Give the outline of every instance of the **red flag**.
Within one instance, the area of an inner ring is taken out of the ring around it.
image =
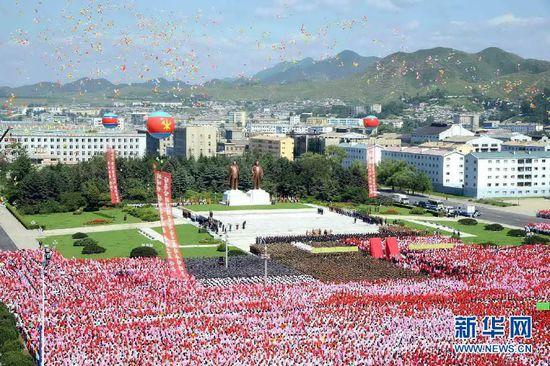
[[[175,228],[172,212],[171,187],[172,183],[171,173],[154,170],[157,197],[164,242],[166,249],[168,263],[172,273],[178,278],[187,278],[187,273],[179,248],[179,244]]]
[[[111,202],[113,204],[118,204],[121,202],[120,199],[117,180],[115,158],[115,150],[109,147],[106,151],[106,157],[109,183]]]

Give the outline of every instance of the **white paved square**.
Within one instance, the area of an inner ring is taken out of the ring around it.
[[[369,233],[378,231],[377,225],[368,225],[358,220],[355,224],[353,218],[330,212],[326,208],[323,215],[318,214],[315,208],[309,209],[256,210],[236,211],[215,211],[213,217],[226,225],[231,224],[233,229],[227,232],[229,243],[249,252],[249,246],[255,242],[255,238],[259,236],[300,235],[305,235],[306,231],[310,231],[314,229],[331,230],[333,234],[350,233]],[[246,220],[246,228],[242,230],[242,223]],[[239,229],[235,230],[238,223]]]

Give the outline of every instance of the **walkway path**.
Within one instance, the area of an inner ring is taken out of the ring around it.
[[[36,239],[38,235],[37,230],[27,230],[9,211],[5,206],[0,205],[0,250],[29,249],[38,248],[38,242]]]

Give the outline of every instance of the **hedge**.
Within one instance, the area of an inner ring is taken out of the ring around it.
[[[37,224],[32,224],[28,223],[24,216],[19,213],[15,207],[8,203],[6,203],[6,207],[14,216],[26,229],[31,230],[38,229],[40,226]],[[44,228],[45,230],[45,226],[41,226]]]
[[[517,237],[525,237],[526,235],[525,231],[521,229],[510,229],[507,234],[508,236]]]
[[[226,248],[226,244],[223,242],[221,243],[217,246],[217,251],[220,252],[225,252]]]
[[[549,241],[549,239],[540,235],[532,235],[525,237],[525,238],[523,242],[525,244],[547,244]]]
[[[458,222],[459,223],[463,225],[473,226],[478,224],[478,221],[474,219],[470,218],[461,218],[463,219],[459,219]]]
[[[485,225],[485,230],[490,231],[501,231],[505,228],[500,224],[496,223],[492,223],[494,224],[489,224]]]
[[[79,240],[75,240],[73,244],[75,246],[80,246],[84,247],[92,245],[96,245],[98,244],[96,240],[95,240],[91,238],[87,237]]]
[[[158,253],[154,248],[145,246],[140,246],[142,247],[137,247],[131,250],[130,254],[130,258],[145,257],[157,257]]]
[[[24,345],[22,342],[16,327],[16,322],[14,317],[4,304],[0,304],[0,364],[3,366],[33,366],[36,364],[30,356],[26,353]]]
[[[102,253],[106,251],[106,248],[100,246],[96,244],[94,245],[89,245],[85,246],[82,250],[82,254],[97,254]]]
[[[88,237],[88,235],[84,233],[80,232],[76,232],[78,233],[74,233],[72,236],[73,239],[83,239]]]
[[[414,207],[410,210],[410,214],[417,215],[422,215],[426,213],[426,210],[420,207]]]
[[[154,207],[150,206],[139,207],[127,206],[123,208],[123,212],[125,212],[131,215],[144,221],[150,222],[159,221],[159,214]]]

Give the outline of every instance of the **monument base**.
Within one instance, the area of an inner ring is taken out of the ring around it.
[[[222,204],[230,206],[258,205],[271,205],[270,194],[261,189],[253,189],[255,190],[250,190],[246,193],[239,190],[228,190],[223,193],[223,197]]]
[[[269,205],[271,204],[270,195],[265,191],[261,189],[254,189],[248,191],[247,194],[249,198],[250,203],[248,204],[253,205]]]
[[[245,193],[239,190],[228,190],[223,193],[223,198],[222,203],[231,206],[249,205],[250,200],[248,195]]]

